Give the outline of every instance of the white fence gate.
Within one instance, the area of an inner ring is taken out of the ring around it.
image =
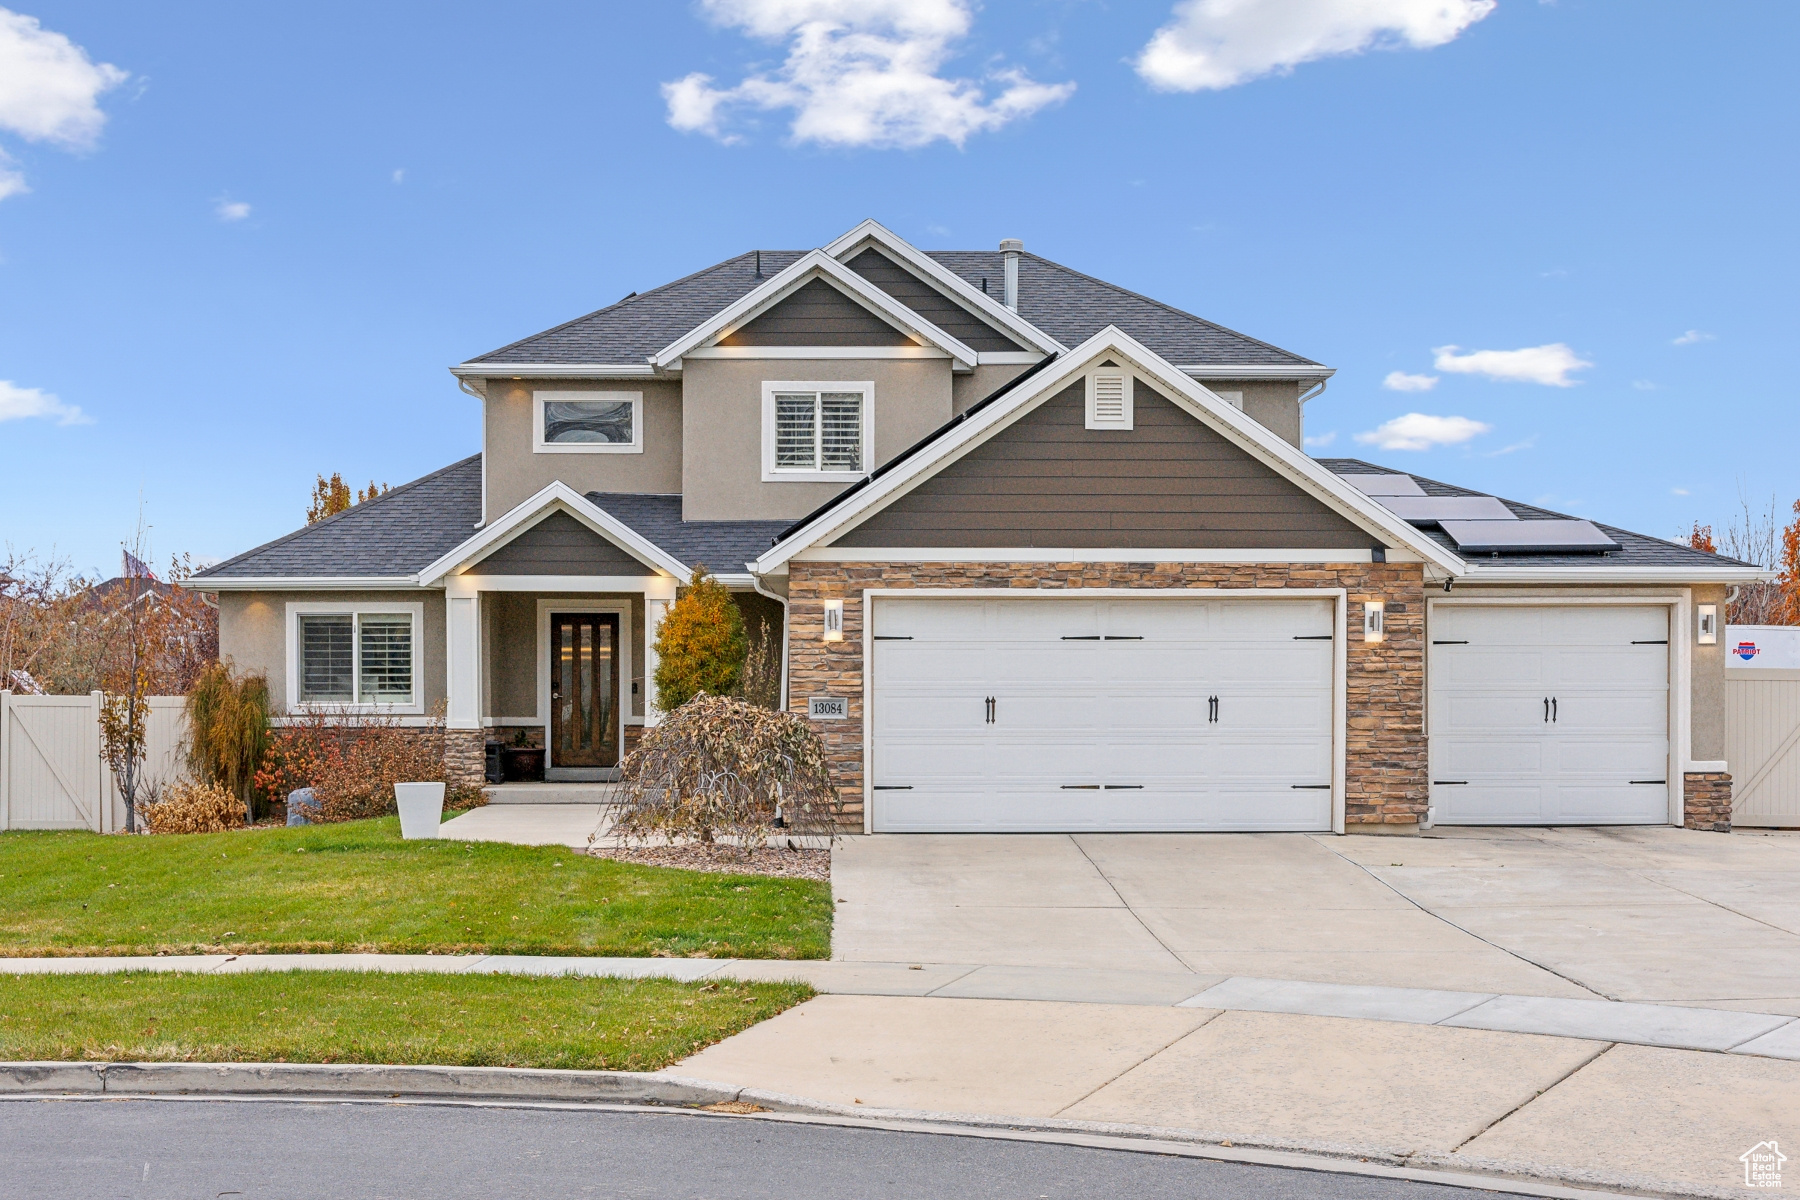
[[[126,821],[124,805],[102,756],[100,725],[102,695],[27,696],[0,691],[0,829],[83,829],[105,833],[123,829]],[[150,697],[147,722],[146,779],[166,784],[185,778],[184,747],[186,729],[184,697]]]
[[[1800,827],[1800,627],[1730,626],[1727,630],[1727,666],[1725,674],[1726,738],[1727,763],[1733,776],[1733,825],[1747,827]]]

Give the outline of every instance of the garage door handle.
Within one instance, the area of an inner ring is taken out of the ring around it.
[[[1060,640],[1102,640],[1101,635],[1063,635]]]
[[[1462,785],[1467,785],[1469,781],[1463,780],[1432,780],[1433,786]]]
[[[1101,790],[1103,785],[1095,784],[1087,785],[1061,785],[1061,790]]]
[[[1122,640],[1145,640],[1143,635],[1106,635],[1101,639],[1105,641]]]
[[[1543,699],[1544,711],[1543,722],[1548,723],[1550,719],[1550,699],[1547,697]]]
[[[1558,719],[1557,711],[1558,705],[1558,699],[1552,696],[1551,701],[1551,719],[1552,723],[1556,723]]]
[[[911,635],[873,635],[873,640],[914,640]]]
[[[872,790],[913,790],[912,785],[874,785]]]
[[[1296,790],[1331,790],[1332,784],[1318,784],[1316,785],[1291,785],[1291,789]]]
[[[1629,644],[1636,645],[1668,645],[1667,639],[1660,639],[1658,640],[1634,640]]]
[[[996,698],[991,696],[986,698],[986,723],[991,724],[995,723],[997,703],[996,705]]]
[[[1656,780],[1633,780],[1627,782],[1632,785],[1666,785],[1667,779],[1658,779]]]
[[[1219,714],[1219,697],[1215,695],[1209,698],[1209,723],[1217,723]]]
[[[1433,640],[1432,645],[1465,645],[1470,644],[1467,640]]]
[[[1292,640],[1334,640],[1334,635],[1330,634],[1322,635],[1295,635]]]

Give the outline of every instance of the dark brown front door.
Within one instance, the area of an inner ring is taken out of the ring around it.
[[[550,767],[616,767],[620,756],[619,669],[620,632],[619,615],[611,613],[552,614],[550,618],[551,700]]]

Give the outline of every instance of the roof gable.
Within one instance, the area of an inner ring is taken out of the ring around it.
[[[464,573],[488,574],[487,559],[498,557],[501,565],[492,574],[600,574],[599,566],[620,566],[619,575],[660,574],[678,576],[686,574],[685,564],[564,483],[553,482],[418,572],[420,585],[437,586],[453,575]],[[596,536],[623,554],[623,558],[573,537],[569,525]],[[546,565],[557,561],[567,564],[570,569],[524,569],[532,564]],[[523,538],[525,544],[517,553],[504,551],[504,547]],[[596,565],[591,569],[577,569],[583,558]],[[539,525],[550,526],[543,535],[532,536]],[[559,513],[573,519],[567,524],[554,520]]]
[[[949,297],[944,292],[871,245],[847,260],[846,265],[887,293],[980,352],[1020,352],[1028,349]]]
[[[1455,575],[1463,566],[1462,560],[1224,401],[1122,331],[1110,326],[1014,388],[969,410],[793,528],[755,563],[759,573],[777,570],[803,550],[826,543],[896,501],[1083,377],[1095,366],[1109,358],[1125,366],[1165,398],[1387,546],[1407,550],[1441,570]]]
[[[1371,550],[1381,542],[1144,383],[1135,389],[1132,429],[1089,429],[1086,424],[1086,381],[1078,379],[887,506],[835,537],[832,546],[901,548],[1224,549]]]
[[[719,346],[881,346],[914,345],[914,341],[892,324],[851,299],[822,278],[814,278],[753,319],[717,340]]]
[[[642,573],[646,565],[612,541],[586,527],[566,511],[556,510],[491,551],[468,568],[481,574],[520,575],[622,575]]]

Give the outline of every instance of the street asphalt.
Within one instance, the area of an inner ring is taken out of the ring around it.
[[[515,1196],[734,1200],[738,1198],[1028,1200],[1128,1196],[1136,1200],[1364,1200],[1449,1200],[1495,1193],[1416,1182],[1063,1145],[650,1111],[524,1109],[352,1103],[233,1102],[144,1099],[107,1101],[0,1101],[0,1199],[191,1200],[231,1196],[252,1200],[401,1200]]]

